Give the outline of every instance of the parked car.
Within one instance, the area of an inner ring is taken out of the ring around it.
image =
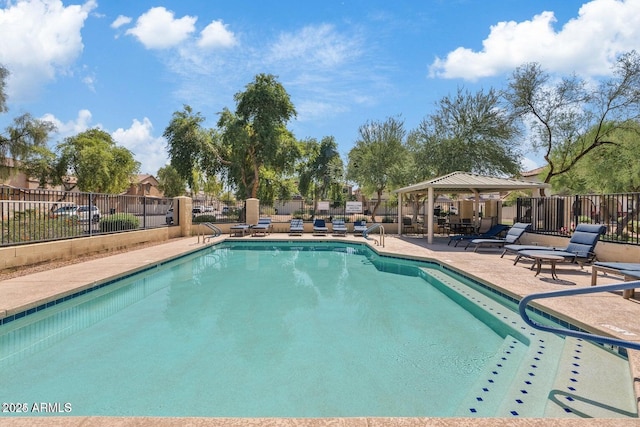
[[[59,207],[52,212],[50,213],[50,217],[54,218],[65,217],[69,218],[72,217],[76,217],[78,216],[77,209],[78,209],[76,205],[67,205]]]
[[[165,220],[167,225],[169,225],[173,224],[174,220],[173,212],[174,214],[173,208],[171,208],[166,212],[165,216]]]
[[[204,212],[214,212],[214,210],[213,206],[205,206],[204,208]]]
[[[192,211],[193,214],[199,213],[203,213],[205,212],[205,208],[203,206],[199,206],[193,206]]]
[[[92,221],[90,222],[96,223],[100,221],[100,212],[98,207],[94,205],[88,206],[90,205],[82,205],[77,207],[77,213],[79,221],[83,222],[87,222]]]

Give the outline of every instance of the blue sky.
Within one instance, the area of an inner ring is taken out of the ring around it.
[[[0,115],[0,129],[4,129],[13,117],[26,112],[55,123],[59,131],[51,138],[52,147],[63,138],[96,126],[110,132],[117,142],[131,150],[142,165],[141,172],[154,174],[167,162],[166,143],[162,135],[173,113],[187,104],[207,117],[207,127],[215,127],[218,113],[225,107],[235,110],[234,96],[259,73],[274,73],[290,95],[299,115],[289,126],[298,138],[335,136],[344,159],[358,137],[358,127],[369,121],[382,121],[391,116],[402,116],[407,130],[415,129],[423,118],[434,111],[436,101],[462,87],[471,90],[503,87],[514,68],[526,62],[539,62],[547,70],[562,76],[574,72],[590,79],[606,78],[617,54],[640,47],[640,0],[535,0],[419,0],[305,1],[121,0],[60,1],[56,0],[0,0],[0,62],[12,72],[7,84],[9,113]],[[541,156],[523,144],[523,170],[542,165]]]

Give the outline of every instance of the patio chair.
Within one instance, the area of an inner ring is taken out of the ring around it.
[[[469,241],[475,239],[487,239],[496,237],[509,228],[507,225],[502,224],[498,224],[493,226],[483,234],[475,235],[459,235],[451,236],[448,243],[449,246],[451,242],[455,242],[454,248],[462,241]]]
[[[345,220],[335,219],[332,222],[332,230],[334,235],[339,235],[346,236],[348,230],[345,224]]]
[[[358,234],[362,235],[362,234],[367,228],[366,220],[357,220],[359,221],[354,221],[353,233],[354,235]]]
[[[313,226],[313,233],[317,235],[325,235],[329,232],[324,219],[314,219]]]
[[[597,273],[600,272],[613,275],[622,276],[624,281],[640,280],[640,263],[618,262],[593,262],[592,269],[591,286],[595,286],[597,281]],[[635,295],[633,289],[623,290],[623,298],[627,299]]]
[[[290,221],[289,235],[302,235],[304,232],[304,225],[303,220],[298,218],[295,218]]]
[[[475,252],[481,247],[502,247],[506,244],[516,244],[522,235],[530,228],[531,224],[529,223],[515,223],[508,231],[504,238],[478,238],[468,241],[467,246],[465,246],[465,250],[471,245],[475,245],[474,252]]]
[[[413,223],[411,218],[407,217],[403,217],[402,220],[402,228],[405,235],[409,232],[407,231],[415,232],[415,227]]]
[[[258,234],[261,234],[265,236],[270,233],[272,229],[271,218],[266,217],[268,218],[259,218],[258,222],[255,226],[254,224],[251,228],[253,237],[254,236]]]
[[[594,249],[601,235],[606,231],[606,226],[599,224],[582,224],[577,226],[568,244],[565,248],[558,248],[546,246],[524,245],[513,244],[504,246],[504,250],[501,256],[502,257],[508,252],[516,254],[514,265],[523,257],[522,251],[544,251],[549,254],[554,255],[561,256],[574,262],[578,262],[581,266],[585,263],[591,262],[595,260],[595,254]]]
[[[231,226],[230,229],[230,236],[236,236],[241,234],[242,236],[243,237],[251,231],[251,225],[246,224],[242,223],[243,224],[236,224]]]

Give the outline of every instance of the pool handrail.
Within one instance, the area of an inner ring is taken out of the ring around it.
[[[222,235],[222,231],[216,226],[210,222],[203,222],[202,225],[208,228],[212,231],[212,234],[207,236],[203,236],[203,244],[207,238],[208,239],[209,239],[221,236]]]
[[[640,280],[636,281],[594,287],[555,291],[532,294],[525,297],[520,301],[518,308],[521,317],[527,324],[536,329],[596,342],[607,345],[622,347],[629,349],[640,350],[640,342],[634,342],[573,330],[548,326],[540,324],[530,319],[526,312],[527,307],[531,301],[539,299],[604,292],[620,291],[622,290],[640,288]]]
[[[385,231],[383,226],[379,223],[374,223],[374,224],[363,231],[362,235],[365,239],[369,240],[373,240],[375,241],[377,245],[381,245],[382,247],[386,246],[384,241],[385,237]],[[378,228],[380,237],[380,241],[377,240],[373,238],[369,238],[368,236],[370,232],[374,231]]]

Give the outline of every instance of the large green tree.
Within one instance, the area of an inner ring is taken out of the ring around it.
[[[389,189],[400,181],[403,164],[407,161],[407,151],[404,140],[405,136],[404,122],[398,118],[390,117],[383,122],[373,120],[359,127],[359,137],[354,146],[350,151],[348,155],[347,178],[358,184],[365,194],[376,193],[377,201],[371,213],[371,219],[375,222],[376,213],[381,201],[383,192]]]
[[[91,129],[71,137],[65,138],[63,142],[58,145],[59,154],[57,167],[57,179],[63,181],[70,175],[76,176],[78,188],[82,191],[106,193],[119,193],[127,189],[131,182],[131,178],[139,169],[139,164],[128,149],[116,145],[110,134],[100,129]]]
[[[219,155],[210,157],[213,161],[221,157],[228,163],[228,176],[246,197],[258,197],[261,171],[270,171],[275,176],[281,176],[292,172],[296,161],[300,154],[297,142],[286,126],[289,120],[296,116],[296,111],[285,88],[278,82],[275,76],[268,74],[260,74],[246,86],[245,91],[237,93],[234,97],[236,104],[236,110],[234,114],[225,108],[218,122],[221,133],[220,145],[218,151]]]
[[[459,88],[456,94],[443,97],[437,104],[436,110],[421,121],[417,129],[412,131],[409,140],[413,141],[413,155],[423,180],[457,171],[497,175],[517,175],[520,171],[518,144],[518,129],[512,117],[500,106],[500,96],[492,89],[473,93]]]
[[[638,154],[640,147],[640,123],[636,123],[633,129],[618,129],[612,133],[611,139],[616,141],[616,144],[608,144],[586,155],[570,170],[563,174],[555,176],[551,183],[555,192],[569,192],[573,194],[588,194],[627,193],[640,192],[640,162],[638,162]],[[590,133],[598,130],[592,129]]]
[[[237,105],[235,113],[224,107],[217,123],[218,129],[205,129],[201,126],[205,119],[200,113],[194,113],[190,106],[185,106],[183,111],[175,112],[169,125],[164,132],[172,165],[191,187],[195,186],[193,171],[197,171],[207,177],[220,175],[244,197],[258,197],[266,201],[290,193],[291,186],[287,179],[293,173],[296,162],[300,155],[300,148],[292,133],[287,129],[286,124],[295,114],[295,110],[285,89],[273,75],[259,74],[245,89],[234,96]],[[267,180],[268,184],[262,185],[260,180]]]
[[[333,136],[326,136],[319,143],[315,138],[310,138],[303,142],[303,156],[304,160],[300,163],[298,171],[299,177],[298,189],[303,196],[312,198],[314,201],[329,198],[335,202],[339,202],[343,200],[344,174],[344,165],[339,153],[337,144]]]
[[[640,118],[640,56],[635,50],[620,56],[615,64],[612,77],[602,80],[598,85],[574,75],[557,80],[536,63],[529,63],[517,68],[511,76],[505,96],[514,114],[523,119],[525,124],[530,130],[530,140],[533,147],[542,150],[547,166],[543,178],[544,183],[549,183],[554,177],[568,172],[583,158],[591,152],[607,145],[617,145],[621,142],[616,139],[618,129],[634,131],[634,125]]]
[[[51,169],[51,162],[54,156],[47,146],[50,133],[56,130],[53,123],[36,119],[29,114],[25,113],[13,119],[13,123],[0,133],[0,179],[7,177],[12,170],[22,170],[27,174],[38,178],[42,187],[47,183]],[[7,97],[5,92],[6,82],[10,72],[0,64],[0,113],[8,112]]]
[[[182,179],[186,181],[192,192],[199,184],[197,180],[203,170],[218,164],[218,162],[207,161],[214,148],[213,137],[215,136],[211,130],[204,129],[201,124],[206,120],[199,112],[195,113],[189,105],[185,105],[182,111],[173,112],[172,118],[163,135],[167,140],[169,146],[167,147],[171,165]],[[215,174],[215,168],[208,170],[209,173]]]
[[[160,168],[157,172],[159,184],[159,188],[163,193],[165,197],[171,198],[184,195],[186,188],[186,181],[180,176],[175,168],[171,165],[167,165]]]

